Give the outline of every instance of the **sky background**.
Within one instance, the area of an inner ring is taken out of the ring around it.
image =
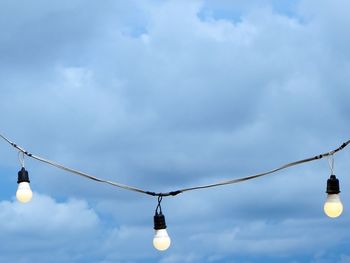
[[[336,148],[349,138],[350,99],[350,2],[343,0],[257,1],[183,1],[89,1],[77,0],[45,1],[0,0],[0,132],[33,153],[103,178],[159,192],[244,176],[268,170],[285,163],[313,156]],[[157,203],[155,198],[97,183],[75,176],[26,158],[26,167],[29,172],[34,196],[31,203],[24,205],[15,200],[17,173],[20,168],[16,151],[4,142],[0,142],[0,262],[145,263],[270,263],[279,262],[350,263],[349,210],[350,205],[349,148],[335,155],[335,172],[341,183],[344,212],[340,219],[328,219],[323,213],[326,183],[330,174],[327,159],[295,167],[271,176],[240,184],[186,193],[164,199],[162,205],[173,244],[168,251],[161,253],[152,248],[154,210]]]

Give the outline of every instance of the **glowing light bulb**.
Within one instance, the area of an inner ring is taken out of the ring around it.
[[[18,187],[16,194],[16,197],[18,201],[22,203],[26,203],[30,201],[32,198],[32,194],[33,196],[30,186],[29,182],[30,184],[28,173],[25,169],[23,166],[22,168],[18,173],[18,179],[17,183],[19,184]]]
[[[166,227],[165,218],[161,211],[160,212],[159,214],[157,211],[154,217],[154,223],[155,235],[153,239],[153,245],[156,249],[160,251],[164,251],[168,249],[169,248],[171,244],[171,240],[167,232]]]
[[[342,214],[343,210],[343,206],[340,199],[339,194],[328,194],[327,199],[324,205],[324,211],[327,216],[332,218],[336,218],[340,216]]]
[[[340,216],[342,214],[343,210],[343,206],[340,199],[339,195],[340,191],[339,182],[335,175],[331,175],[329,179],[327,181],[327,191],[326,191],[328,195],[326,201],[324,205],[324,211],[327,216],[331,218],[336,218]]]
[[[153,245],[156,249],[160,251],[164,251],[168,249],[169,248],[171,244],[171,240],[168,234],[166,229],[162,229],[158,230],[155,230],[155,235],[153,239]]]
[[[18,201],[22,203],[26,203],[30,201],[32,198],[32,192],[30,188],[30,186],[28,182],[21,182],[20,184],[19,182],[18,188],[16,193],[16,197]]]

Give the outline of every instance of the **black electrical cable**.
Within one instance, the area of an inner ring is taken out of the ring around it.
[[[157,193],[130,186],[116,182],[105,180],[71,168],[69,168],[53,161],[45,159],[39,156],[30,153],[7,138],[0,133],[0,137],[15,148],[27,156],[34,159],[71,173],[93,180],[102,183],[104,183],[127,190],[142,193],[148,195],[162,197],[171,196],[175,196],[181,193],[190,191],[195,190],[204,189],[226,185],[238,183],[254,179],[260,177],[272,174],[279,171],[301,164],[318,160],[324,157],[330,156],[345,148],[350,143],[350,139],[344,143],[336,149],[316,156],[293,162],[283,165],[279,167],[266,172],[260,173],[253,175],[211,184],[204,185],[181,189],[174,191],[162,193],[162,192]]]

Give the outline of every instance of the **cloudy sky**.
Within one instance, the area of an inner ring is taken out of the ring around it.
[[[0,0],[0,132],[31,152],[100,177],[154,191],[168,191],[262,172],[286,163],[332,150],[349,138],[350,107],[348,101],[350,94],[350,2],[343,0],[305,0],[295,1],[259,0],[243,1],[239,0],[107,1],[66,0],[50,2],[42,0],[30,1]],[[342,218],[331,220],[323,215],[326,181],[330,173],[327,160],[302,165],[277,174],[241,184],[191,192],[164,199],[162,205],[172,242],[171,248],[161,254],[152,247],[154,209],[157,203],[155,198],[96,183],[67,173],[29,159],[25,159],[35,197],[30,204],[22,205],[15,200],[17,173],[20,167],[15,150],[2,141],[0,147],[0,262],[145,263],[250,263],[279,262],[350,263],[349,212],[350,208],[349,148],[335,155],[335,172],[341,182],[342,197],[345,208]]]

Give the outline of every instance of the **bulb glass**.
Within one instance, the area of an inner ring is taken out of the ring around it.
[[[168,249],[170,247],[171,241],[166,229],[160,229],[155,231],[155,235],[153,239],[153,245],[156,249],[160,251],[164,251]]]
[[[327,199],[324,205],[324,211],[327,216],[331,218],[336,218],[340,216],[342,214],[343,210],[343,206],[340,199],[339,194],[328,194]]]
[[[16,193],[16,197],[18,201],[22,203],[26,203],[30,201],[32,198],[32,192],[30,186],[28,182],[21,182],[20,184],[19,182],[18,188]]]

